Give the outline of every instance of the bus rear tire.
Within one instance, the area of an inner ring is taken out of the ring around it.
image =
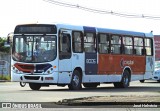
[[[123,74],[123,76],[121,82],[115,82],[114,85],[115,88],[125,88],[129,87],[130,81],[130,75],[128,71],[129,70],[125,70]]]
[[[95,88],[100,84],[98,83],[83,83],[83,86],[86,88]]]
[[[72,76],[71,82],[68,86],[70,90],[80,90],[82,88],[81,84],[82,82],[82,78],[80,72],[78,70],[74,70]]]
[[[140,80],[141,83],[144,83],[145,80]]]
[[[41,84],[35,83],[29,83],[29,87],[33,90],[39,90],[41,88]]]

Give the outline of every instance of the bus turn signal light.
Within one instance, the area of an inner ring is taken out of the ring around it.
[[[54,80],[54,78],[52,77],[45,77],[45,80]]]

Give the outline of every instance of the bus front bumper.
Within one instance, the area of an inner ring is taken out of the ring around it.
[[[56,75],[58,74],[49,74],[45,75],[39,74],[40,75],[36,74],[18,74],[12,73],[11,77],[11,81],[15,82],[19,82],[34,83],[55,83],[56,84],[58,80],[58,77]]]

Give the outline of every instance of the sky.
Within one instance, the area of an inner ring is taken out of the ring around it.
[[[38,23],[62,23],[74,25],[86,26],[90,26],[106,28],[125,30],[143,32],[148,33],[152,31],[154,35],[160,35],[160,20],[151,19],[137,18],[131,18],[121,17],[109,14],[102,14],[84,11],[77,8],[73,8],[65,7],[46,2],[48,0],[0,0],[0,37],[6,37],[9,33],[14,31],[15,26],[19,24]],[[158,0],[57,0],[61,2],[65,2],[73,4],[78,4],[78,5],[96,9],[116,12],[133,14],[142,15],[142,14],[147,15],[156,16],[160,17],[160,1]]]

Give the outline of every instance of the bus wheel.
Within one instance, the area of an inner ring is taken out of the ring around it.
[[[78,90],[82,88],[81,84],[82,82],[82,78],[80,72],[77,70],[75,70],[72,75],[72,77],[71,82],[68,86],[70,90]]]
[[[144,83],[145,80],[140,80],[141,83]]]
[[[158,83],[160,83],[160,80],[157,80]]]
[[[83,83],[83,86],[86,88],[95,88],[99,85],[101,84],[98,83]]]
[[[123,74],[123,76],[121,82],[118,82],[114,83],[114,87],[119,88],[127,88],[129,86],[130,80],[130,78],[129,73],[126,69]]]
[[[24,82],[20,82],[20,86],[23,87],[25,87],[26,83]]]
[[[41,84],[35,83],[29,83],[29,87],[33,90],[39,90],[41,88]]]

